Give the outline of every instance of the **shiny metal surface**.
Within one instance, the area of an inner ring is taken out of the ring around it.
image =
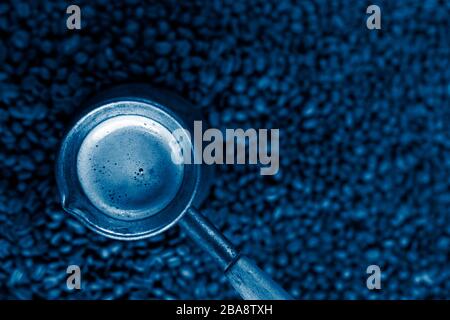
[[[175,164],[171,158],[172,153],[181,155],[178,144],[171,134],[174,130],[187,127],[183,121],[172,111],[152,100],[137,96],[119,96],[111,98],[104,98],[90,107],[88,112],[77,121],[64,139],[58,157],[56,174],[64,209],[78,218],[94,231],[115,239],[128,240],[139,239],[155,235],[166,230],[176,223],[193,203],[196,198],[200,183],[200,165],[189,165]],[[190,140],[187,134],[184,139]]]

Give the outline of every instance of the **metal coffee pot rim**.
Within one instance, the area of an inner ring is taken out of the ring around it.
[[[114,97],[104,99],[89,106],[89,111],[76,122],[63,140],[57,162],[57,180],[65,210],[76,216],[90,228],[99,233],[112,238],[127,240],[138,239],[155,235],[166,230],[178,221],[195,199],[200,182],[200,166],[176,164],[169,156],[178,152],[177,143],[171,133],[180,128],[188,128],[181,118],[171,110],[152,99],[141,95],[134,96],[118,94]],[[191,138],[187,134],[185,139]]]

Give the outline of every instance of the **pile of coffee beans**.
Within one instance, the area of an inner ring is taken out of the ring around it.
[[[77,1],[81,11],[81,30],[67,30],[67,1],[6,0],[0,2],[0,298],[89,299],[192,299],[203,298],[226,299],[238,297],[206,253],[196,248],[177,227],[155,238],[132,242],[113,241],[91,232],[61,209],[53,172],[59,141],[81,109],[83,101],[96,93],[117,84],[143,82],[178,93],[200,108],[210,126],[218,128],[280,128],[280,172],[273,176],[261,176],[256,165],[218,165],[212,190],[202,209],[236,245],[298,299],[393,299],[450,298],[450,12],[450,1],[376,0],[381,9],[381,30],[367,30],[367,0],[239,0],[145,1]],[[68,290],[66,268],[74,264],[81,266],[82,290]],[[368,265],[378,265],[382,273],[382,290],[369,290],[366,286]]]

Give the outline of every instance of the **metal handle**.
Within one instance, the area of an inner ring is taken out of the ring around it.
[[[223,236],[203,215],[194,208],[190,207],[187,211],[180,223],[184,230],[198,246],[210,254],[221,268],[237,292],[246,300],[281,300],[292,299],[290,295],[276,283],[263,271],[259,268],[248,258],[240,255],[238,251],[233,246],[230,241]]]

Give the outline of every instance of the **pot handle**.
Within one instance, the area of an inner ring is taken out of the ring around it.
[[[187,211],[181,220],[180,224],[184,230],[196,244],[210,254],[216,262],[221,268],[233,287],[241,296],[244,300],[289,300],[293,298],[252,261],[248,258],[239,254],[232,244],[196,209],[191,207]]]

